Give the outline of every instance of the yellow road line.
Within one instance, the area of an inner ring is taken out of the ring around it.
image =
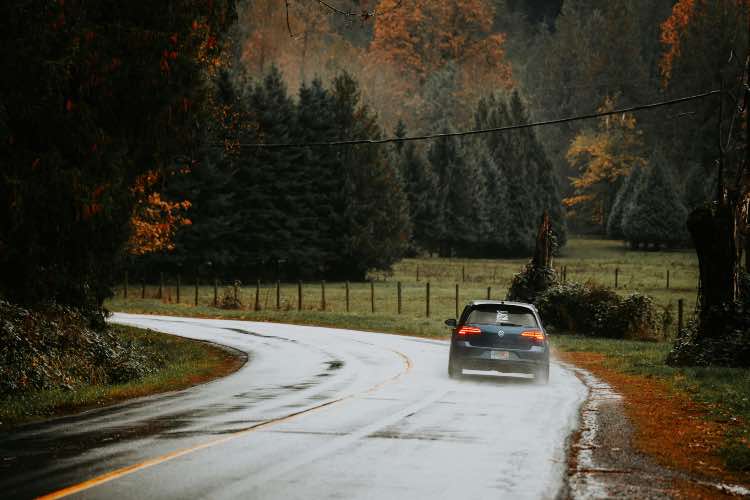
[[[403,371],[392,377],[371,387],[364,391],[326,402],[317,406],[263,422],[248,428],[196,446],[179,450],[109,472],[85,481],[53,492],[39,497],[38,500],[50,500],[63,498],[137,472],[207,448],[213,447],[238,438],[255,431],[291,420],[299,416],[314,412],[355,397],[358,395],[373,392],[390,383],[395,381],[410,371],[413,365],[409,357],[397,350],[390,350],[403,359],[405,367]]]

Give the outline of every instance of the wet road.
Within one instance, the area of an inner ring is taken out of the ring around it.
[[[173,318],[116,314],[115,321],[222,344],[247,353],[250,361],[234,375],[183,391],[142,399],[0,436],[0,497],[28,498],[51,493],[79,498],[416,498],[554,498],[561,487],[565,468],[565,440],[576,425],[578,408],[586,396],[586,387],[570,372],[553,364],[549,386],[540,386],[525,378],[470,376],[456,382],[447,377],[448,343],[407,337],[321,328],[245,322]]]

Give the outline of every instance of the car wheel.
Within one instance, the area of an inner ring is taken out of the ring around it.
[[[539,368],[535,371],[534,378],[535,382],[539,384],[547,384],[549,380],[549,364],[547,364],[543,367]]]
[[[450,378],[455,379],[460,378],[462,374],[462,369],[459,364],[455,361],[452,356],[449,358],[448,369],[448,374]]]

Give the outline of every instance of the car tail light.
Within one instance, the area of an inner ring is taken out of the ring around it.
[[[480,328],[476,327],[468,326],[463,326],[458,329],[456,333],[461,336],[470,335],[479,335],[482,333]]]
[[[538,330],[532,330],[528,331],[521,332],[521,336],[529,339],[534,343],[543,343],[545,337],[543,332]]]

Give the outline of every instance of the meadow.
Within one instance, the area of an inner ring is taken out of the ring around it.
[[[229,318],[312,324],[442,337],[449,332],[443,325],[444,319],[457,317],[457,295],[459,312],[469,300],[490,298],[504,299],[513,276],[523,269],[529,259],[493,260],[489,259],[407,258],[397,263],[391,272],[371,273],[369,282],[349,283],[349,307],[347,312],[345,283],[306,282],[302,284],[302,304],[299,308],[299,283],[279,283],[277,308],[277,283],[239,283],[235,291],[242,306],[236,309],[214,308],[214,285],[206,283],[198,288],[198,300],[195,306],[195,285],[186,278],[182,278],[178,301],[176,276],[166,276],[160,300],[157,276],[144,289],[140,283],[129,283],[127,300],[122,285],[106,304],[107,308],[116,311]],[[623,242],[573,237],[552,264],[559,272],[564,268],[567,281],[590,282],[614,288],[617,269],[617,293],[623,295],[638,292],[652,296],[659,306],[675,312],[677,301],[683,298],[687,317],[692,314],[697,293],[698,271],[697,258],[692,250],[652,252],[628,250]],[[225,297],[234,297],[235,289],[233,282],[221,282],[216,290],[219,302]],[[401,313],[398,312],[398,282],[401,282]],[[430,299],[429,316],[426,301],[428,283]]]

